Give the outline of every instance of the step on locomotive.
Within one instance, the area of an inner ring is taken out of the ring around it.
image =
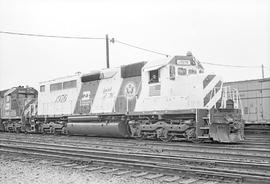
[[[244,125],[241,114],[241,103],[238,91],[229,87],[224,87],[220,76],[213,74],[206,74],[202,65],[189,51],[186,55],[169,57],[156,61],[140,62],[110,69],[94,70],[86,74],[77,73],[74,75],[41,82],[38,97],[36,92],[31,96],[25,95],[25,107],[15,106],[21,110],[16,115],[22,117],[13,121],[12,114],[6,112],[13,108],[12,104],[8,105],[12,99],[12,93],[7,91],[2,94],[1,113],[1,129],[5,131],[78,135],[116,137],[129,137],[137,139],[159,139],[166,142],[173,140],[188,140],[193,142],[212,141],[225,143],[238,142],[244,140]]]

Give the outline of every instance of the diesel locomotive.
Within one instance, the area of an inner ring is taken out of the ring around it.
[[[20,118],[14,119],[2,117],[2,131],[62,134],[96,136],[119,137],[129,137],[137,139],[159,139],[166,142],[173,140],[188,140],[193,142],[212,141],[228,143],[242,141],[244,137],[244,124],[241,117],[241,106],[238,91],[229,87],[224,87],[221,77],[214,74],[206,74],[202,65],[189,51],[186,55],[169,57],[156,61],[140,62],[110,69],[94,70],[86,74],[77,73],[73,75],[39,83],[39,93],[33,92],[33,96],[25,96],[27,100],[20,114]],[[1,113],[11,107],[6,105],[10,93],[6,92],[3,97]]]

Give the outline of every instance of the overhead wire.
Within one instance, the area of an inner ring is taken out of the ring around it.
[[[0,31],[0,33],[4,34],[15,35],[24,36],[39,37],[55,38],[59,38],[74,39],[86,39],[99,40],[103,39],[104,41],[105,37],[93,37],[77,36],[71,36],[55,35],[50,35],[38,34],[28,33],[14,32],[4,31]]]
[[[122,44],[127,46],[142,50],[153,53],[161,55],[168,57],[171,55],[167,54],[155,51],[148,49],[133,45],[133,44],[128,43],[124,42],[114,39],[113,38],[111,42],[116,43]]]
[[[1,31],[0,29],[0,33],[4,34],[15,35],[24,36],[37,37],[56,38],[75,39],[79,39],[98,40],[104,40],[107,38],[103,37],[96,37],[78,36],[72,36],[54,35],[39,34],[29,33],[15,32],[5,31]],[[164,53],[160,52],[159,52],[141,47],[125,42],[112,38],[110,41],[113,43],[117,43],[134,48],[148,52],[149,52],[161,55],[168,57],[171,55],[167,54]],[[220,64],[208,62],[201,62],[201,63],[209,65],[225,67],[245,68],[260,68],[263,66],[250,66],[238,65],[234,65]],[[265,68],[270,69],[269,67],[264,66]]]
[[[14,35],[25,36],[38,37],[55,38],[59,38],[76,39],[100,39],[104,40],[107,38],[103,37],[90,37],[76,36],[72,36],[54,35],[37,34],[31,33],[14,32],[6,31],[1,31],[0,29],[0,33],[5,34]],[[166,57],[170,56],[167,54],[163,54],[165,53],[158,52],[148,49],[147,49],[140,47],[127,43],[117,40],[115,40],[114,38],[110,40],[112,41],[110,42],[122,44],[127,46],[142,50],[153,53],[166,56]]]
[[[217,66],[228,67],[244,68],[261,68],[261,64],[259,67],[259,65],[255,66],[251,66],[237,65],[231,65],[223,64],[219,64],[208,62],[202,62],[200,63],[211,65]]]
[[[129,43],[124,42],[114,39],[112,39],[111,42],[116,43],[114,42],[118,43],[131,47],[143,50],[149,52],[155,53],[160,55],[164,55],[164,56],[168,57],[171,55],[163,53],[154,51],[149,49],[147,49],[140,47],[134,45]],[[208,62],[199,62],[201,63],[211,65],[217,66],[228,67],[244,68],[261,68],[261,64],[260,66],[252,66],[236,65],[231,65],[223,64],[219,64]],[[267,66],[266,68],[268,68]]]

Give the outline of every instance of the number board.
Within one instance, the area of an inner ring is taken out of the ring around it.
[[[185,66],[190,65],[190,60],[176,60],[176,64],[179,65]]]

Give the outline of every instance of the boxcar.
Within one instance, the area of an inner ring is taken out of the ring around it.
[[[223,84],[226,86],[230,86],[239,90],[242,105],[243,115],[243,119],[245,120],[246,124],[270,124],[270,78],[266,78],[262,79],[258,79],[241,81],[229,82]]]

